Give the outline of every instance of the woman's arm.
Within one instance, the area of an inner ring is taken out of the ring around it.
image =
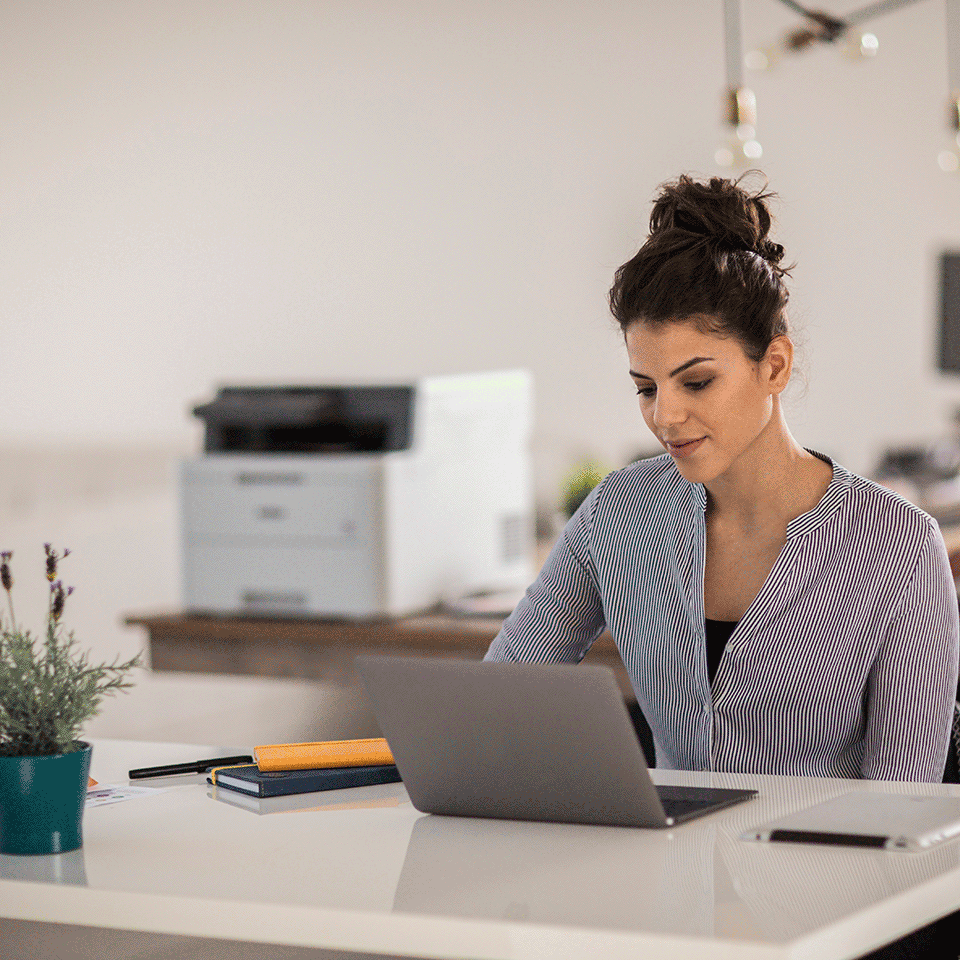
[[[595,568],[589,548],[590,516],[598,488],[596,488],[570,520],[554,546],[539,575],[507,620],[485,656],[486,661],[513,662],[579,662],[602,631],[605,624]]]
[[[932,520],[916,565],[884,639],[868,681],[867,720],[862,776],[871,779],[940,782],[943,772],[954,705],[957,695],[959,630],[957,593],[942,538]]]

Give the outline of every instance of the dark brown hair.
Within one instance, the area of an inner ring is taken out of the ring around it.
[[[661,186],[650,217],[650,235],[634,257],[618,269],[609,296],[611,312],[624,332],[637,321],[655,324],[693,319],[715,334],[737,337],[749,359],[759,362],[773,339],[788,332],[786,306],[789,295],[784,280],[790,269],[779,266],[784,249],[767,238],[772,221],[766,201],[776,195],[762,190],[751,192],[741,186],[743,177],[735,181],[717,177],[701,183],[685,175]]]

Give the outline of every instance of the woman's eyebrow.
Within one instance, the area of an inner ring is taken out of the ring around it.
[[[671,377],[675,376],[692,366],[702,362],[714,360],[716,358],[708,357],[696,357],[687,361],[672,371],[669,375]],[[644,374],[630,370],[629,375],[634,378],[643,379],[653,379]]]

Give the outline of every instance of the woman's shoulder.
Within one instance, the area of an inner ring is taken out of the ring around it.
[[[924,541],[934,532],[939,532],[939,527],[935,519],[917,505],[907,499],[898,492],[873,480],[841,468],[847,478],[848,492],[848,507],[863,523],[869,524],[879,531],[911,541]],[[896,544],[891,541],[891,548]]]
[[[608,474],[597,488],[596,506],[616,504],[628,500],[645,500],[656,501],[672,500],[687,495],[695,500],[694,486],[681,476],[671,456],[665,453],[636,461]]]
[[[634,461],[619,469],[612,471],[605,479],[619,486],[640,486],[652,482],[672,481],[674,479],[682,480],[673,460],[669,454],[663,453]]]

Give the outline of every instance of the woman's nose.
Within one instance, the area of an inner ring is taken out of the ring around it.
[[[659,428],[668,428],[677,424],[683,423],[686,418],[686,412],[682,400],[675,392],[660,390],[657,394],[653,417],[654,424]]]

